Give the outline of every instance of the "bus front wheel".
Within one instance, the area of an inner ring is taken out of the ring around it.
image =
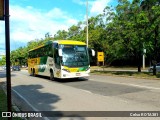
[[[50,71],[50,80],[54,80],[54,76],[53,71]]]

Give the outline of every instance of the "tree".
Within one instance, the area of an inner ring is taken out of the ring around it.
[[[1,66],[6,64],[6,58],[7,57],[3,56],[2,57],[0,60],[0,64]]]
[[[59,30],[54,36],[54,40],[64,40],[68,38],[68,32],[64,30]]]
[[[158,0],[143,0],[141,4],[141,6],[142,10],[147,12],[148,14],[148,16],[147,16],[149,20],[149,22],[147,30],[149,32],[147,32],[148,34],[147,35],[150,40],[149,42],[152,44],[150,44],[150,48],[149,50],[154,54],[151,54],[151,57],[153,62],[152,62],[154,67],[153,68],[153,75],[156,75],[156,64],[159,57],[159,47],[158,47],[160,44],[158,40],[160,36],[159,31],[160,33],[160,28],[159,30],[160,26],[159,24],[160,20],[160,1]]]

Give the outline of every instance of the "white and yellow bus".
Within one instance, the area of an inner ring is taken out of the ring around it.
[[[85,43],[84,42],[69,40],[58,40],[56,41],[49,41],[45,44],[33,49],[29,51],[28,66],[28,70],[29,74],[34,76],[38,75],[49,76],[51,80],[54,80],[54,78],[73,78],[80,77],[89,76],[90,70],[89,60],[88,49]]]

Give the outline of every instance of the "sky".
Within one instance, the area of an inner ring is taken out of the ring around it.
[[[79,22],[81,21],[85,21],[86,17],[86,0],[10,0],[10,46],[11,50],[14,50],[20,47],[26,46],[28,42],[32,40],[44,38],[45,34],[49,32],[53,37],[54,35],[59,30],[66,30],[73,25],[75,25]],[[103,9],[107,6],[116,6],[118,0],[88,0],[88,13],[89,17],[95,16],[103,12]],[[5,23],[4,21],[0,21],[0,55],[5,54]]]

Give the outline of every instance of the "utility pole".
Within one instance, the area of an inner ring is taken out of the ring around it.
[[[143,65],[143,69],[145,69],[145,53],[143,53],[143,61],[142,59]]]
[[[145,59],[146,49],[143,49],[143,69],[145,69]]]
[[[88,48],[88,0],[86,0],[86,42]]]
[[[145,69],[145,58],[146,50],[143,42],[143,57],[142,57],[143,69]]]
[[[5,20],[5,35],[6,43],[5,41],[6,49],[6,67],[7,83],[7,102],[8,112],[12,112],[12,108],[11,97],[11,77],[10,62],[10,31],[9,16],[10,18],[9,11],[9,0],[5,0],[5,8],[4,6],[5,10],[5,16],[4,14]],[[11,120],[12,118],[10,117],[7,119]]]

